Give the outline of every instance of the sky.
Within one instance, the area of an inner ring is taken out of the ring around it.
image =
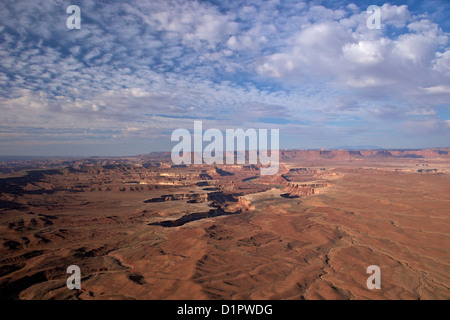
[[[405,148],[450,147],[450,20],[450,2],[445,0],[419,1],[308,1],[274,0],[148,1],[50,0],[40,1],[4,0],[0,3],[0,155],[93,156],[117,156],[142,154],[154,151],[170,151],[177,143],[171,141],[171,134],[177,127],[193,131],[194,120],[202,120],[203,129],[279,129],[280,147],[298,149],[356,147]],[[82,29],[69,29],[66,22],[71,15],[65,11],[69,5],[79,5]],[[366,11],[370,5],[380,6],[380,29],[367,28],[367,19],[373,14]]]

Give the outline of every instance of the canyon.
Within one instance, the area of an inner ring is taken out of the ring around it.
[[[280,150],[279,171],[274,175],[261,175],[259,164],[206,164],[174,165],[168,152],[123,157],[3,159],[0,163],[0,298],[5,299],[254,299],[449,299],[450,233],[449,203],[450,185],[450,148],[415,150]],[[366,268],[377,264],[381,271],[381,290],[371,290],[366,287]],[[66,286],[67,268],[75,264],[81,269],[81,290],[69,290]]]

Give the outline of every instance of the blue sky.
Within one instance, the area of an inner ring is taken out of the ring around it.
[[[271,128],[280,130],[280,148],[328,148],[366,145],[393,148],[449,147],[450,127],[450,58],[449,31],[450,2],[444,0],[424,1],[252,1],[62,1],[7,1],[0,2],[0,154],[81,156],[102,155],[131,155],[157,151],[170,151],[176,143],[170,141],[171,132],[178,127],[193,130],[193,120],[203,120],[203,129]],[[73,3],[81,8],[81,30],[68,30],[66,8]],[[368,5],[381,6],[381,30],[370,30],[366,25]]]

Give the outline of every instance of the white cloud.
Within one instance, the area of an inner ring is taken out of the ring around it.
[[[445,74],[446,76],[450,76],[450,49],[442,53],[438,52],[436,54],[436,58],[434,61],[434,65],[433,69],[439,73]]]
[[[382,63],[385,57],[386,49],[391,42],[387,39],[383,38],[376,41],[360,41],[357,43],[348,43],[344,45],[342,49],[344,58],[351,63],[366,65],[372,65]]]
[[[450,86],[442,85],[437,85],[439,86],[435,86],[424,88],[422,89],[428,94],[450,94]]]
[[[407,27],[411,31],[390,39],[385,33],[367,29],[365,25],[365,13],[355,12],[346,17],[341,14],[327,14],[325,19],[319,22],[303,25],[302,30],[287,38],[282,49],[259,60],[256,69],[260,74],[284,79],[291,84],[307,75],[309,80],[314,75],[329,83],[341,88],[345,83],[351,88],[371,88],[382,89],[396,94],[400,97],[411,92],[420,91],[420,87],[431,82],[449,82],[448,73],[448,57],[446,53],[440,54],[438,50],[448,43],[448,36],[440,30],[436,23],[411,15],[407,7],[386,4],[381,7],[382,23],[398,28]],[[317,8],[306,13],[314,19]]]
[[[393,5],[388,4],[390,3],[386,3],[381,6],[381,15],[382,23],[388,24],[397,27],[404,27],[411,18],[411,15],[408,9],[408,5],[399,5],[401,6]]]

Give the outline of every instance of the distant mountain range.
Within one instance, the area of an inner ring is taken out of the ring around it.
[[[386,149],[384,148],[379,146],[367,145],[355,145],[351,146],[341,146],[334,148],[330,148],[333,150],[375,150]]]

